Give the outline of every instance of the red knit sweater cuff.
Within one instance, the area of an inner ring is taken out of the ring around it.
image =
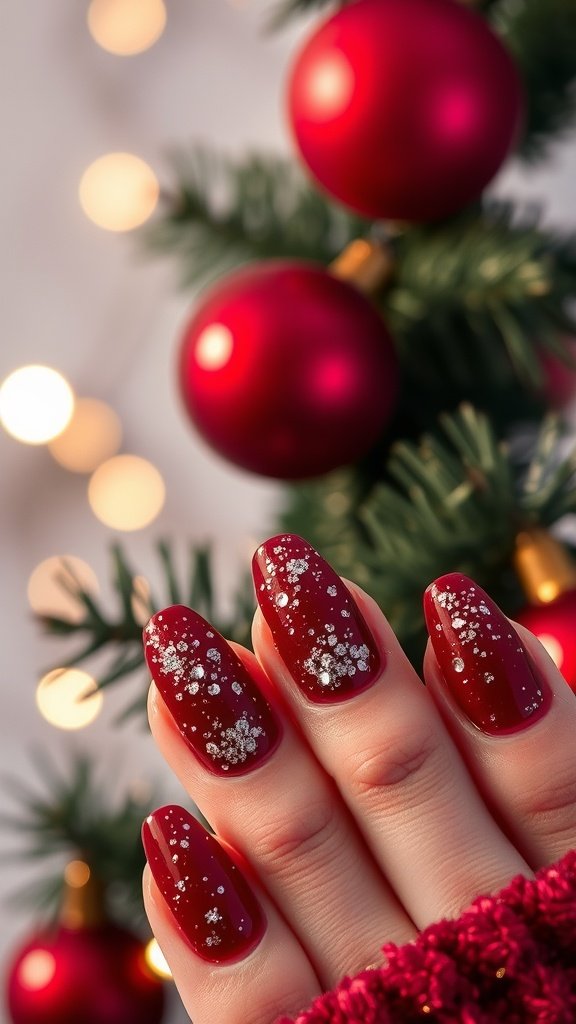
[[[335,989],[321,996],[293,1022],[286,1017],[277,1024],[329,1024],[425,1024],[493,1024],[500,1021],[510,1024],[576,1024],[576,851],[569,852],[558,864],[542,870],[533,881],[519,876],[494,897],[479,897],[458,920],[444,920],[425,929],[414,942],[403,946],[385,945],[386,967],[366,970],[351,978],[344,978]]]

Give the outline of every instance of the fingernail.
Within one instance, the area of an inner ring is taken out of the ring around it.
[[[345,585],[327,562],[303,539],[294,535],[280,535],[270,539],[258,548],[253,560],[253,573],[258,603],[271,630],[275,645],[296,683],[308,698],[318,703],[333,703],[352,696],[369,686],[376,678],[381,666],[379,653],[364,619]]]
[[[279,720],[236,654],[222,636],[201,616],[185,606],[174,605],[154,615],[144,630],[144,649],[148,666],[155,683],[180,732],[191,749],[209,770],[218,775],[241,775],[261,764],[277,746],[281,732]]]
[[[241,958],[257,945],[266,930],[264,915],[248,883],[226,852],[192,815],[179,806],[171,805],[159,809],[149,816],[143,824],[142,839],[146,856],[152,875],[180,930],[195,952],[206,961],[218,963]]]
[[[488,734],[496,735],[518,731],[543,716],[549,707],[551,694],[546,682],[537,672],[518,634],[507,618],[481,587],[462,574],[452,573],[438,579],[427,588],[424,599],[425,617],[435,655],[449,691],[460,708],[474,725]]]

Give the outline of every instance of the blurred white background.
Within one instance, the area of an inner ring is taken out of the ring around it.
[[[167,152],[173,145],[204,141],[238,155],[250,150],[290,151],[282,109],[282,90],[287,62],[306,22],[270,36],[262,28],[270,3],[258,0],[168,0],[168,23],[162,38],[149,51],[129,58],[110,55],[95,44],[86,27],[87,0],[54,0],[36,5],[25,1],[2,6],[3,128],[0,380],[18,366],[39,361],[63,371],[77,394],[103,398],[119,412],[125,429],[123,449],[150,459],[160,468],[167,485],[167,502],[153,526],[121,538],[132,563],[153,581],[160,579],[152,547],[157,536],[171,536],[183,553],[186,541],[213,538],[217,551],[218,576],[224,596],[248,562],[255,543],[273,526],[278,490],[274,483],[250,477],[223,464],[194,436],[182,412],[175,385],[175,352],[192,297],[176,293],[177,268],[169,261],[143,261],[134,237],[106,232],[93,225],[82,212],[77,197],[79,179],[89,163],[106,152],[126,149],[144,158],[163,181],[168,179]],[[0,622],[0,813],[13,809],[9,778],[34,779],[30,752],[40,746],[64,766],[71,750],[89,751],[102,760],[102,784],[123,792],[127,786],[158,779],[168,799],[180,799],[179,787],[169,777],[140,721],[116,730],[111,723],[135,687],[124,685],[107,695],[103,712],[95,723],[76,735],[56,730],[40,718],[34,703],[35,682],[70,649],[38,634],[25,598],[27,579],[38,562],[53,554],[75,554],[94,566],[106,593],[109,546],[115,535],[93,517],[86,498],[86,479],[60,468],[45,449],[21,445],[0,430],[0,579],[2,612]],[[576,227],[576,140],[566,140],[535,173],[508,166],[495,186],[498,193],[540,201],[548,221],[565,228]],[[5,897],[29,878],[20,862],[0,862],[0,966],[32,923],[30,912],[6,907]],[[2,825],[1,852],[16,845],[8,829]]]

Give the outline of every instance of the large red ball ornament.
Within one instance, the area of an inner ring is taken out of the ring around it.
[[[510,54],[481,17],[456,0],[359,0],[342,8],[313,34],[296,59],[289,83],[289,114],[298,146],[308,168],[329,193],[366,217],[429,222],[447,216],[475,200],[495,174],[518,136],[523,106],[520,79]]]
[[[538,606],[528,606],[515,615],[516,620],[533,632],[545,647],[570,687],[576,692],[576,590],[568,590],[551,602]]]
[[[164,1002],[163,985],[150,972],[145,963],[143,943],[130,933],[111,924],[93,928],[70,929],[62,927],[38,935],[19,949],[9,969],[8,982],[8,1006],[12,1024],[159,1024],[163,1018]]]
[[[223,456],[242,468],[270,477],[294,479],[316,476],[362,457],[382,433],[390,417],[397,389],[397,364],[391,339],[378,312],[358,290],[315,265],[298,262],[271,261],[239,270],[221,282],[208,294],[185,331],[180,356],[180,384],[187,410],[204,439]]]

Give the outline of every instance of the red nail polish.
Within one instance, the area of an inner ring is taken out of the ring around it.
[[[160,693],[186,742],[207,768],[216,774],[241,775],[253,769],[272,753],[280,739],[281,729],[278,719],[236,654],[221,635],[201,616],[185,606],[174,605],[154,615],[144,630],[144,648],[148,666]]]
[[[276,647],[299,687],[310,700],[321,703],[332,703],[356,694],[374,681],[381,667],[381,660],[369,630],[349,591],[328,563],[303,539],[294,535],[279,535],[265,542],[257,551],[253,560],[253,574],[258,602],[272,633]]]
[[[185,938],[200,957],[212,963],[219,963],[241,958],[257,945],[265,931],[264,915],[248,883],[222,847],[193,816],[179,806],[171,805],[159,809],[149,816],[143,824],[142,838],[147,860],[155,882]]]
[[[495,735],[514,732],[539,719],[549,707],[551,696],[547,683],[537,674],[517,632],[499,608],[478,585],[462,574],[453,573],[441,577],[429,586],[425,594],[424,607],[427,625],[435,655],[449,690],[458,705],[475,726],[487,733]]]

